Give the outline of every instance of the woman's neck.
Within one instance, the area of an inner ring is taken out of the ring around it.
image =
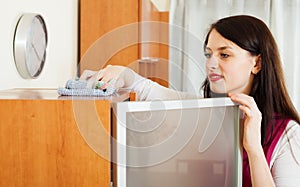
[[[227,93],[216,93],[211,91],[211,98],[225,97],[227,97]]]

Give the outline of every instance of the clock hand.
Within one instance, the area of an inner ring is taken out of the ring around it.
[[[42,61],[42,59],[39,55],[34,45],[31,43],[31,47],[32,47],[39,61]]]

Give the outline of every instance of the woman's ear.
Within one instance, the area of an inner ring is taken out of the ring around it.
[[[260,71],[262,66],[261,59],[261,55],[257,55],[254,60],[255,60],[255,64],[254,67],[253,67],[251,72],[254,74],[256,74]]]

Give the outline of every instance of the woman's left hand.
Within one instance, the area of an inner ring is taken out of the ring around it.
[[[248,154],[254,153],[254,154],[262,150],[261,141],[261,127],[262,115],[259,109],[258,108],[254,98],[245,94],[237,93],[239,94],[229,94],[229,96],[232,100],[232,101],[236,102],[240,104],[239,108],[244,114],[244,127],[243,140],[243,144],[244,148]]]

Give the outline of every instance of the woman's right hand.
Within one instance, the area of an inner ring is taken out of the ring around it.
[[[238,93],[240,94],[230,94],[229,92],[229,95],[233,101],[238,103],[240,104],[239,106],[240,110],[244,113],[244,122],[243,126],[244,130],[243,139],[243,146],[247,152],[248,156],[253,153],[257,154],[257,152],[262,152],[263,150],[261,144],[261,125],[262,115],[256,104],[255,100],[251,96],[244,94]]]
[[[105,89],[110,86],[116,89],[129,87],[134,83],[135,79],[135,72],[129,68],[124,66],[113,65],[109,65],[104,68],[98,71],[84,70],[84,71],[80,77],[81,80],[87,80],[88,82],[88,87],[92,88],[98,81],[102,81],[104,83],[101,87],[100,89]]]

